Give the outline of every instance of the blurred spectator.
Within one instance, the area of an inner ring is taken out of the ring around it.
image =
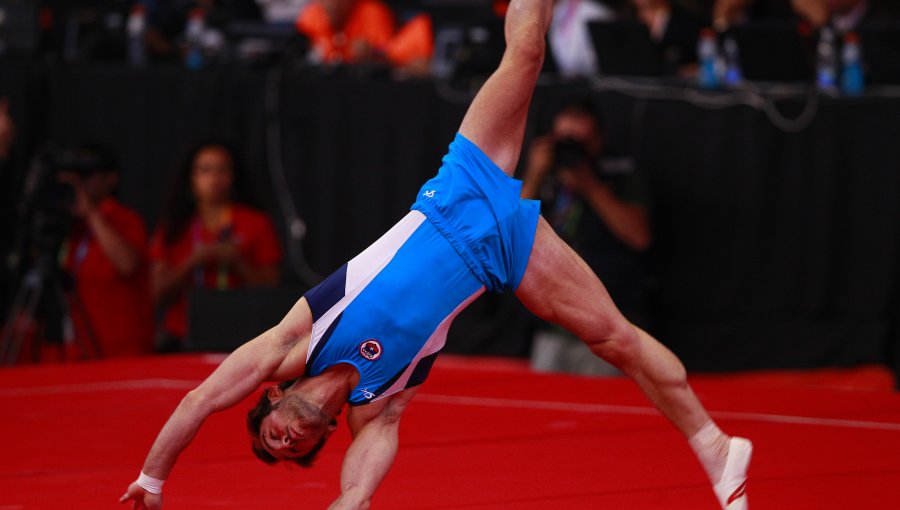
[[[8,99],[4,97],[0,99],[0,163],[5,162],[8,158],[13,141],[15,137],[15,125],[12,119],[9,115],[9,106]]]
[[[862,24],[888,20],[892,18],[894,14],[889,8],[868,0],[792,0],[791,4],[796,13],[817,28],[830,24],[839,34],[855,30]]]
[[[296,22],[297,29],[311,40],[316,61],[331,63],[364,63],[377,61],[383,57],[387,45],[393,36],[395,20],[392,11],[379,0],[312,0],[300,13]]]
[[[148,25],[145,35],[145,42],[148,53],[156,60],[170,60],[180,58],[181,50],[179,44],[183,38],[189,16],[195,14],[203,17],[205,26],[210,34],[224,42],[224,36],[230,22],[237,20],[262,20],[262,14],[255,0],[140,0],[147,7]]]
[[[697,61],[697,45],[700,31],[709,25],[708,21],[670,0],[632,0],[635,7],[638,20],[648,28],[651,38],[659,49],[664,71],[668,74],[686,74],[686,69]]]
[[[7,306],[11,298],[13,271],[6,271],[11,265],[11,259],[6,256],[15,243],[15,237],[11,234],[19,227],[15,210],[15,206],[18,196],[18,188],[15,177],[14,166],[11,162],[12,146],[16,136],[16,127],[9,113],[9,100],[5,97],[0,97],[0,201],[0,230],[8,234],[0,236],[0,257],[4,258],[5,264],[0,264],[0,321],[6,316]]]
[[[201,144],[191,151],[178,169],[171,184],[160,222],[151,242],[151,286],[155,302],[166,309],[163,325],[157,341],[157,349],[164,352],[181,351],[187,330],[187,291],[194,286],[223,290],[245,285],[276,285],[279,279],[281,252],[278,240],[270,220],[261,212],[240,203],[235,195],[246,189],[239,182],[242,176],[234,150],[226,143],[212,142]]]
[[[256,0],[265,20],[270,23],[290,23],[294,21],[302,9],[310,0]]]
[[[554,7],[553,19],[548,34],[549,46],[559,73],[567,77],[596,75],[598,71],[597,60],[590,34],[588,28],[588,22],[595,21],[612,21],[615,17],[613,11],[604,4],[591,0],[557,0]]]
[[[433,51],[433,31],[430,17],[424,13],[414,16],[395,33],[395,17],[390,8],[379,0],[311,0],[297,17],[296,24],[298,30],[309,38],[312,44],[312,60],[316,62],[360,64],[385,63],[419,76],[427,73]]]
[[[787,0],[716,0],[712,10],[714,27],[720,31],[727,30],[730,26],[743,24],[751,20],[762,20],[790,19],[796,17]]]
[[[391,65],[413,75],[422,76],[429,73],[431,60],[434,49],[434,38],[431,17],[423,13],[415,16],[405,23],[386,45],[386,56]]]
[[[62,244],[59,259],[64,270],[71,276],[74,286],[70,313],[77,338],[83,341],[92,338],[98,343],[102,357],[135,355],[152,352],[152,310],[148,289],[147,232],[139,215],[112,197],[120,176],[117,166],[106,150],[86,145],[64,154],[59,163],[58,180],[70,184],[74,191],[73,214],[76,220]]]
[[[578,252],[602,280],[613,298],[624,314],[637,324],[647,326],[646,292],[647,274],[643,254],[651,244],[652,236],[649,221],[649,194],[642,174],[631,168],[609,168],[600,163],[605,147],[605,132],[601,116],[590,102],[583,100],[566,105],[554,116],[551,133],[533,140],[529,150],[522,192],[523,197],[541,199],[544,216],[558,234]]]

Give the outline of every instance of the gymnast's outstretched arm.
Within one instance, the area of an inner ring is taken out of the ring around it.
[[[142,475],[158,480],[166,479],[180,454],[190,443],[206,418],[211,414],[234,406],[255,391],[266,380],[294,378],[302,374],[305,366],[305,356],[311,330],[312,318],[305,298],[301,298],[279,324],[239,348],[226,358],[208,378],[184,397],[158,435],[144,463]],[[149,492],[137,481],[129,486],[126,492],[120,499],[121,504],[132,499],[137,509],[145,508],[154,509],[161,507],[161,496]]]
[[[400,417],[419,388],[415,387],[403,391],[383,401],[357,407],[352,407],[348,415],[348,422],[353,440],[344,457],[341,473],[341,495],[327,510],[359,510],[369,508],[371,498],[392,465],[396,456],[399,442],[399,429]]]

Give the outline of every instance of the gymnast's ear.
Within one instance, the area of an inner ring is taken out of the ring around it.
[[[337,428],[338,427],[337,423],[333,418],[327,427],[323,435],[323,439],[327,439]]]
[[[283,396],[283,391],[278,385],[268,388],[267,393],[268,398],[271,404],[274,404],[281,400]]]

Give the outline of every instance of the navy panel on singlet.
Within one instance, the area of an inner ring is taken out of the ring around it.
[[[483,286],[445,238],[418,211],[413,211],[390,232],[342,269],[343,275],[333,276],[305,295],[316,317],[306,375],[316,376],[335,364],[348,363],[356,367],[360,375],[359,383],[350,394],[349,402],[354,405],[365,404],[424,381],[431,364],[444,343],[449,323],[462,306],[483,291]],[[345,280],[343,295],[335,300],[335,281]],[[428,359],[419,367],[422,358]]]

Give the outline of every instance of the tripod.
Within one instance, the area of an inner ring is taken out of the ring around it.
[[[47,312],[48,306],[55,306],[62,320],[63,346],[73,345],[77,350],[81,360],[93,357],[101,357],[102,353],[82,303],[74,291],[67,291],[62,272],[50,254],[42,253],[24,276],[16,293],[6,321],[0,345],[0,365],[11,365],[16,363],[30,331],[34,331],[36,325],[42,325],[33,337],[32,348],[34,362],[40,361],[40,346],[47,341],[47,334],[49,318]],[[72,317],[73,312],[77,314],[79,319],[84,326],[87,338],[81,338],[73,324]],[[39,317],[42,310],[44,317]]]

